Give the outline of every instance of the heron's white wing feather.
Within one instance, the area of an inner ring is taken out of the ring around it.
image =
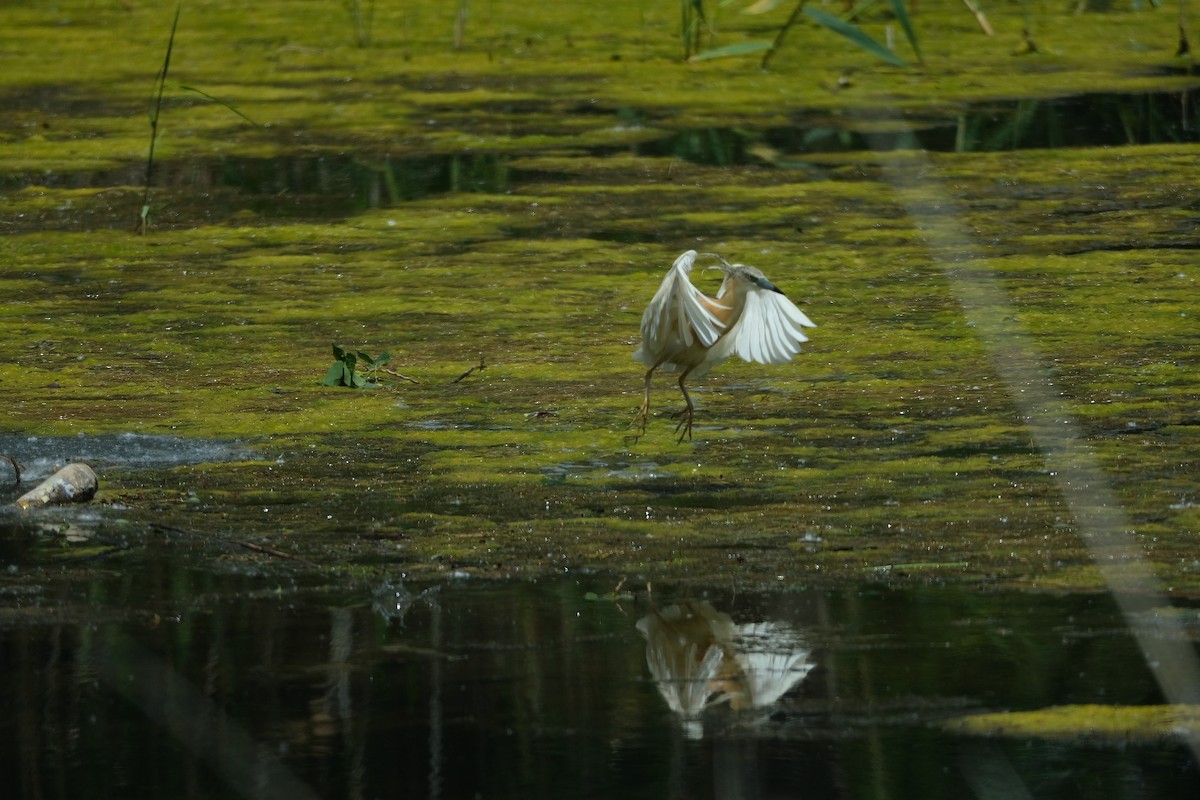
[[[652,365],[663,355],[671,351],[688,347],[697,339],[706,347],[717,341],[726,326],[701,301],[702,295],[690,281],[689,275],[697,255],[696,251],[687,251],[675,261],[644,313],[641,327],[642,345],[634,356]]]
[[[803,331],[803,327],[816,327],[806,315],[781,293],[756,288],[748,292],[742,313],[727,337],[724,349],[727,354],[735,354],[744,360],[764,364],[781,364],[790,361],[800,350],[800,344],[809,340]]]

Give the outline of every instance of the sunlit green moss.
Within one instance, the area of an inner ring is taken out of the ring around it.
[[[794,166],[770,155],[728,169],[638,153],[636,145],[688,127],[763,128],[809,119],[861,131],[891,131],[915,118],[942,118],[973,99],[1183,86],[1188,78],[1160,74],[1173,66],[1174,19],[1156,12],[1034,16],[1040,55],[1012,57],[1022,21],[996,10],[997,38],[984,38],[956,2],[923,3],[917,23],[929,55],[924,71],[886,68],[823,30],[798,29],[767,74],[745,60],[680,63],[672,8],[640,4],[491,5],[473,16],[462,50],[451,48],[453,9],[435,2],[379,7],[372,47],[355,48],[347,14],[319,4],[207,4],[200,14],[185,7],[172,75],[241,109],[261,127],[173,85],[157,157],[184,170],[154,188],[151,236],[133,234],[149,134],[145,101],[164,50],[170,9],[82,2],[13,10],[0,42],[24,67],[0,75],[0,166],[7,175],[0,272],[4,430],[44,436],[132,431],[238,438],[263,459],[143,474],[118,468],[103,481],[127,512],[190,529],[251,531],[326,552],[331,563],[401,565],[414,572],[600,567],[684,578],[800,583],[839,580],[989,581],[1044,588],[1102,587],[1028,430],[961,308],[943,270],[972,269],[985,259],[1131,514],[1148,553],[1179,594],[1200,592],[1200,571],[1187,553],[1194,533],[1195,372],[1194,145],[973,154],[809,153]],[[675,255],[690,246],[763,267],[819,324],[805,353],[786,367],[726,364],[692,388],[699,407],[693,443],[676,444],[674,377],[656,377],[648,430],[637,438],[628,426],[641,399],[643,367],[632,360],[642,308]],[[251,198],[188,178],[191,160],[348,153],[379,180],[377,199],[321,191]],[[493,191],[448,191],[392,203],[388,198],[387,157],[512,152],[508,169],[525,173]],[[979,250],[945,254],[918,228],[885,173],[916,168],[929,180],[906,199],[961,218]],[[387,388],[363,392],[319,387],[334,344],[394,356]],[[727,14],[721,41],[761,36],[757,22]]]

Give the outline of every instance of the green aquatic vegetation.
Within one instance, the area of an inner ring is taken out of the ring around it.
[[[141,208],[138,220],[138,231],[145,234],[149,224],[150,202],[150,194],[153,183],[153,176],[155,148],[158,137],[158,129],[166,84],[183,2],[178,1],[162,65],[156,78],[156,88],[149,111],[150,137],[146,167],[145,184]]]
[[[1186,399],[1195,395],[1194,342],[1194,145],[980,153],[826,153],[716,167],[645,153],[644,144],[699,123],[723,130],[806,124],[811,115],[857,130],[888,130],[952,110],[965,100],[1016,93],[1050,96],[1077,86],[1147,87],[1156,56],[1141,54],[1120,68],[1081,45],[1018,63],[950,30],[922,73],[896,75],[818,31],[793,31],[813,56],[785,47],[767,75],[731,61],[680,65],[663,9],[648,9],[644,28],[620,3],[603,14],[630,27],[603,35],[566,6],[540,21],[520,10],[504,26],[546,34],[528,48],[480,16],[460,53],[400,31],[452,29],[449,12],[421,3],[378,9],[371,51],[360,52],[307,7],[266,2],[236,12],[220,4],[180,29],[171,72],[234,101],[272,127],[248,129],[207,104],[169,106],[155,238],[134,237],[121,215],[137,192],[123,172],[143,156],[144,134],[129,124],[141,90],[135,77],[77,51],[125,36],[129,63],[152,63],[163,54],[142,5],[99,31],[81,17],[61,30],[60,65],[0,31],[50,82],[61,82],[67,65],[96,78],[50,96],[49,107],[74,109],[58,118],[31,111],[18,74],[4,73],[0,157],[15,180],[0,185],[7,210],[0,326],[14,346],[0,358],[8,430],[36,435],[137,431],[238,438],[262,460],[152,472],[115,466],[104,478],[129,519],[281,539],[336,569],[439,575],[452,568],[493,575],[589,566],[733,585],[926,581],[1098,589],[1102,585],[1012,398],[1024,387],[1004,387],[945,277],[999,282],[1012,302],[1010,327],[1025,331],[1128,511],[1154,564],[1181,594],[1200,592],[1200,573],[1186,547],[1196,519],[1190,485],[1197,434]],[[643,373],[632,359],[641,311],[677,252],[691,246],[764,268],[821,326],[795,363],[767,369],[732,363],[699,383],[696,443],[680,447],[669,434],[678,394],[668,376],[656,383],[652,431],[634,445],[627,439]],[[208,185],[211,165],[284,155],[279,169],[317,168],[342,151],[377,179],[375,199],[327,180],[296,189]],[[419,384],[394,383],[373,392],[333,392],[316,385],[332,342],[384,342]],[[909,167],[942,184],[911,197],[962,220],[980,246],[967,252],[929,242],[884,176]],[[464,179],[421,195],[405,193],[400,155],[448,154],[460,146],[472,149],[444,162]],[[46,34],[43,22],[17,8],[14,21],[31,42]],[[1150,15],[1112,15],[1140,37],[1154,33]],[[922,4],[921,32],[946,20]],[[1083,19],[1080,30],[1097,37],[1104,20]],[[848,67],[855,86],[829,89]]]
[[[1195,735],[1200,729],[1200,714],[1195,707],[1165,705],[1145,706],[1069,705],[1031,711],[979,714],[951,720],[943,725],[950,731],[978,736],[1032,738],[1060,740],[1083,740],[1102,745],[1122,745],[1132,742],[1160,741]]]
[[[861,28],[839,17],[833,15],[818,8],[806,5],[803,13],[818,24],[847,39],[866,51],[893,65],[904,68],[909,66],[907,62],[897,56],[890,50],[865,33]],[[911,33],[911,27],[906,24],[906,29]],[[902,3],[897,3],[898,7],[903,8]],[[907,16],[903,17],[907,23]]]
[[[156,146],[159,138],[159,125],[163,109],[164,96],[181,13],[183,4],[181,0],[177,3],[162,65],[155,79],[155,90],[151,98],[148,113],[150,129],[150,138],[145,173],[145,184],[137,224],[137,231],[143,234],[147,232],[150,222],[150,198],[154,181],[155,155]],[[220,100],[205,92],[190,86],[181,86],[184,90],[194,93],[225,107],[244,119],[251,121],[233,106]]]
[[[849,20],[864,13],[872,4],[856,7],[840,17],[807,4],[807,0],[798,0],[787,18],[777,30],[772,41],[752,40],[713,48],[698,52],[699,44],[698,37],[685,48],[685,58],[704,60],[762,53],[761,68],[767,69],[775,52],[782,46],[788,34],[803,14],[817,24],[845,38],[865,51],[895,66],[905,67],[909,64]],[[919,61],[923,61],[916,35],[903,0],[890,0],[891,11],[900,24]],[[742,13],[757,14],[772,11],[782,3],[768,0],[745,8]]]
[[[375,8],[374,0],[347,0],[346,4],[354,27],[354,40],[359,48],[368,47],[371,43],[373,31]]]
[[[348,351],[335,344],[332,346],[334,361],[321,382],[321,386],[359,388],[379,388],[384,386],[379,373],[392,372],[386,369],[391,359],[390,353],[385,352],[376,358],[361,351]]]
[[[686,60],[698,53],[703,35],[710,26],[706,13],[703,0],[680,0],[680,37],[683,47],[683,58]]]
[[[304,122],[311,131],[355,136],[357,140],[395,143],[420,133],[421,141],[438,131],[420,131],[426,121],[437,117],[439,100],[425,106],[420,84],[489,86],[499,95],[530,96],[594,97],[602,108],[643,107],[686,110],[679,122],[705,117],[721,119],[734,112],[748,119],[779,119],[781,107],[829,108],[842,101],[819,84],[832,85],[841,69],[862,62],[831,37],[807,36],[803,48],[787,48],[774,65],[779,78],[747,73],[733,62],[712,62],[703,66],[666,64],[670,76],[651,85],[634,78],[645,65],[667,56],[666,47],[648,46],[670,22],[659,10],[640,10],[619,6],[608,9],[615,33],[581,32],[582,20],[572,24],[565,9],[559,19],[540,20],[526,11],[505,10],[509,28],[554,29],[538,50],[450,53],[433,38],[409,45],[378,37],[369,51],[343,46],[328,20],[315,9],[293,9],[286,15],[267,2],[233,17],[224,9],[206,9],[206,17],[188,22],[174,66],[190,85],[206,87],[258,120],[285,127]],[[949,54],[929,59],[931,76],[917,80],[881,74],[863,78],[887,94],[886,107],[903,108],[913,103],[953,103],[960,93],[1015,92],[1050,95],[1112,82],[1110,76],[1144,85],[1149,79],[1139,72],[1154,62],[1155,54],[1132,51],[1123,75],[1112,58],[1098,58],[1115,29],[1152,39],[1163,20],[1144,14],[1088,15],[1072,21],[1074,36],[1064,43],[1042,40],[1055,69],[1013,61],[1007,43],[987,48],[977,34],[964,38],[946,36]],[[24,42],[31,68],[5,77],[6,85],[19,86],[31,76],[85,75],[104,91],[92,96],[119,97],[129,109],[143,93],[119,64],[161,61],[161,45],[143,32],[159,29],[154,9],[137,7],[132,12],[71,19],[70,26],[53,25],[33,11],[15,13],[9,35]],[[422,23],[447,31],[451,21],[434,5],[377,12],[375,30],[413,30]],[[956,5],[944,10],[924,4],[920,24],[942,30],[941,14],[961,15]],[[544,77],[546,59],[577,65],[551,85]],[[811,71],[814,61],[828,71],[828,79],[794,80],[798,69]],[[226,141],[225,148],[262,148],[264,135]],[[951,61],[966,54],[981,65],[979,71],[953,71]],[[131,137],[111,144],[133,157],[144,145]],[[110,58],[112,35],[125,35],[124,59]],[[589,122],[589,132],[615,127],[600,114]],[[346,91],[359,93],[372,102],[345,102]],[[298,93],[284,102],[270,94],[283,90]],[[231,58],[229,31],[234,32],[236,58]],[[603,90],[596,92],[596,75],[605,75]],[[221,123],[213,117],[198,121],[204,127]],[[562,33],[571,28],[571,50]],[[1077,83],[1074,69],[1082,67],[1084,75]],[[398,80],[396,62],[406,64]],[[442,76],[449,68],[456,72],[451,80]],[[1015,90],[1014,79],[1029,83]],[[869,96],[855,102],[874,103]]]

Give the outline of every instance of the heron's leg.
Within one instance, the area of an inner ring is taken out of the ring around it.
[[[631,426],[632,427],[636,426],[639,430],[639,435],[644,434],[646,429],[650,405],[651,382],[652,376],[655,370],[660,365],[656,364],[647,371],[645,377],[644,399]]]
[[[679,379],[679,387],[684,397],[686,405],[677,415],[680,416],[680,421],[676,427],[675,432],[680,434],[678,441],[682,442],[685,437],[690,441],[692,437],[692,426],[694,407],[689,394],[686,389],[684,382],[686,378],[693,368],[689,367],[682,372]]]

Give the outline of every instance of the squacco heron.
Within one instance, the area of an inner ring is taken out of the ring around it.
[[[681,418],[675,430],[680,440],[691,439],[694,407],[684,383],[689,376],[698,378],[733,355],[757,364],[786,364],[801,350],[800,344],[808,340],[802,329],[816,325],[755,267],[729,263],[719,257],[725,277],[715,298],[705,295],[690,282],[689,275],[698,255],[693,249],[678,256],[643,315],[641,326],[642,343],[632,355],[647,366],[644,399],[634,423],[644,434],[650,409],[651,378],[656,369],[680,372],[678,383],[686,404],[677,415]]]

